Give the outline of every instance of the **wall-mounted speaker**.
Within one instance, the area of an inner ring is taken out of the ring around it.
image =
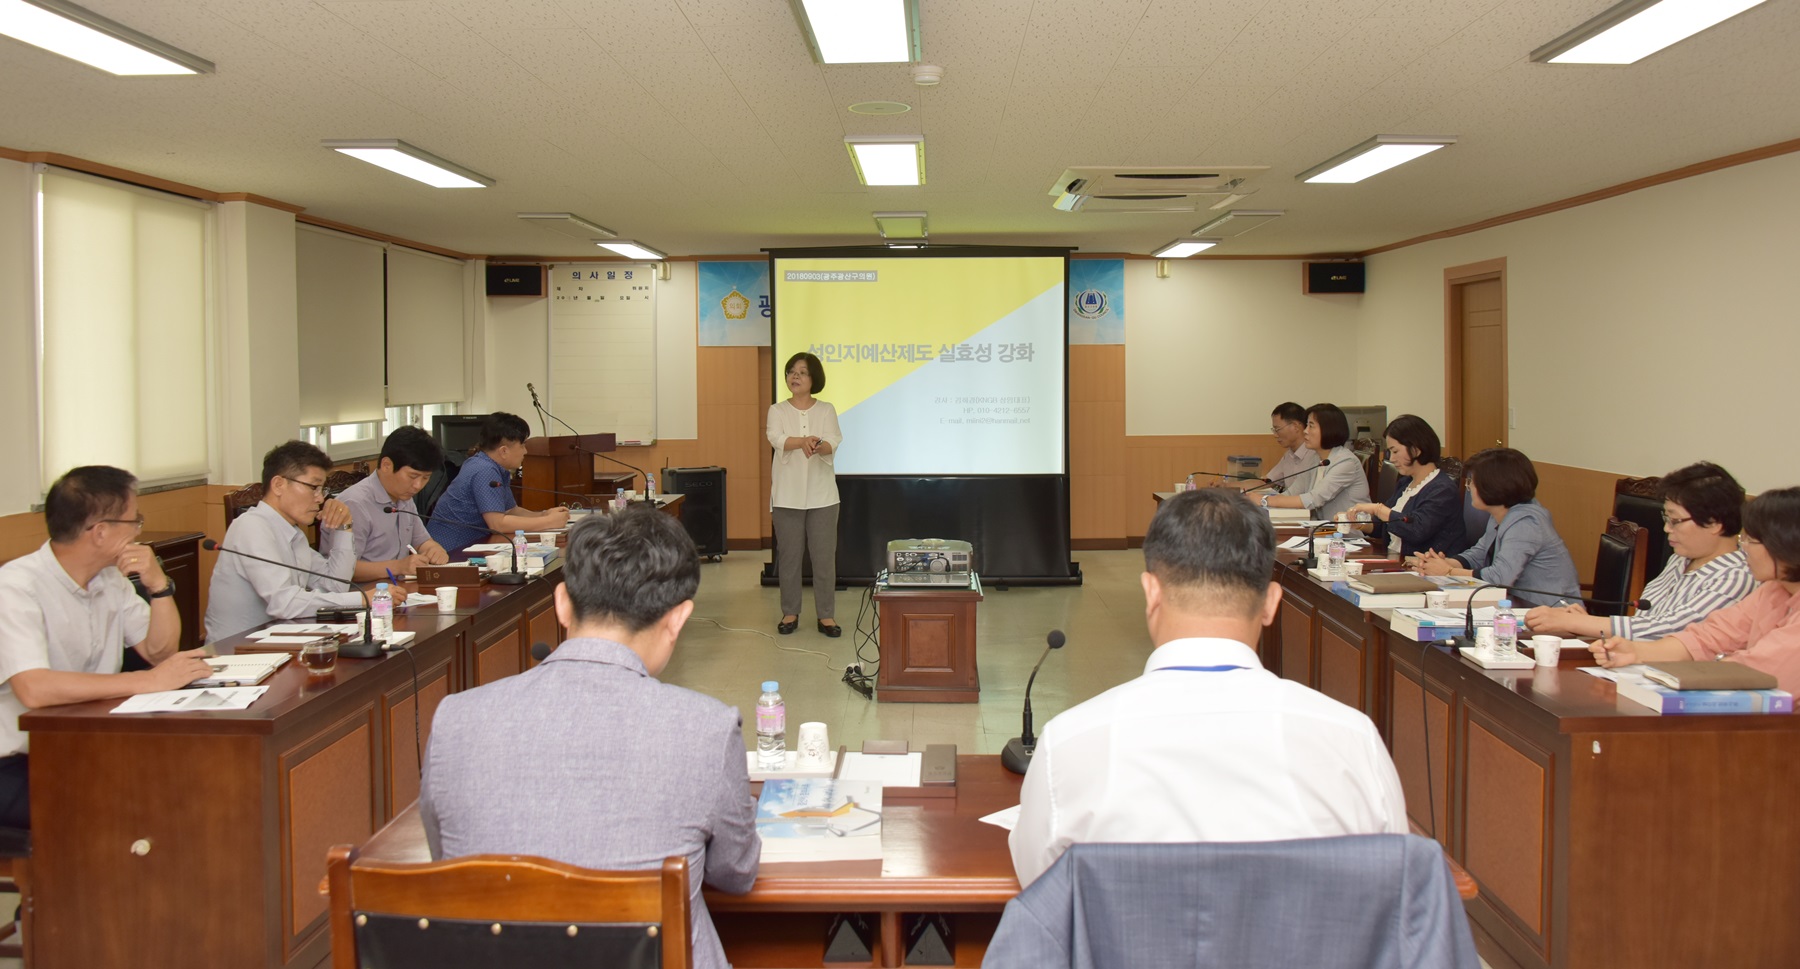
[[[1350,293],[1359,294],[1365,292],[1365,264],[1360,262],[1308,262],[1303,265],[1303,292],[1307,294],[1337,294]]]
[[[545,295],[545,267],[538,265],[500,265],[488,264],[486,268],[486,293],[490,296],[522,296],[541,297]]]

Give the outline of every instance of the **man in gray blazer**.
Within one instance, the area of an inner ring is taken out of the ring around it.
[[[571,637],[532,671],[446,697],[435,714],[422,782],[421,813],[433,859],[491,852],[536,855],[600,870],[656,869],[667,856],[686,855],[691,873],[693,962],[697,968],[728,965],[700,893],[702,883],[727,892],[746,893],[754,882],[760,852],[738,711],[714,699],[655,680],[670,658],[678,634],[693,610],[700,569],[693,542],[673,517],[636,505],[612,516],[593,515],[570,528],[554,609]]]

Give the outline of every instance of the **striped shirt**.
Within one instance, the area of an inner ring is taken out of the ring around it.
[[[1706,617],[1716,610],[1740,601],[1752,592],[1756,584],[1748,568],[1744,551],[1737,549],[1717,557],[1691,572],[1687,571],[1692,560],[1672,555],[1663,571],[1646,585],[1642,596],[1650,601],[1649,611],[1636,616],[1616,616],[1611,619],[1612,635],[1635,640],[1653,640],[1669,636]]]

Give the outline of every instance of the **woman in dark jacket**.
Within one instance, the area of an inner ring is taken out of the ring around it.
[[[1374,533],[1388,535],[1390,556],[1412,555],[1432,550],[1451,556],[1468,547],[1457,483],[1437,468],[1442,448],[1437,433],[1422,419],[1411,414],[1398,416],[1383,432],[1389,459],[1400,475],[1389,503],[1359,503],[1350,512],[1367,512],[1380,522]]]

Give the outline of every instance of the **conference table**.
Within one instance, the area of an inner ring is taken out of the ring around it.
[[[1792,794],[1800,789],[1800,716],[1661,715],[1617,694],[1611,682],[1582,671],[1594,661],[1585,649],[1565,649],[1557,667],[1488,671],[1441,645],[1418,643],[1393,631],[1389,610],[1361,610],[1295,564],[1298,554],[1282,553],[1277,577],[1284,591],[1277,621],[1264,632],[1264,665],[1369,714],[1391,750],[1414,828],[1435,836],[1480,887],[1468,908],[1483,954],[1494,967],[1586,967],[1793,966],[1800,960],[1800,826],[1792,821]]]

